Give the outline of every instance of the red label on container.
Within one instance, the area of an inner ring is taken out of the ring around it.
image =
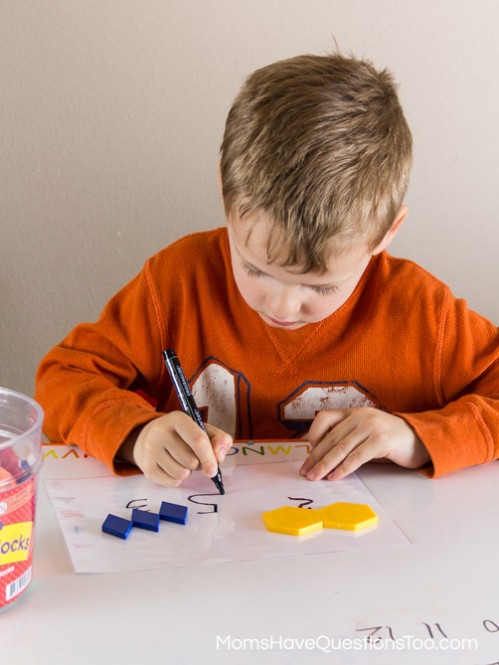
[[[0,609],[15,599],[26,589],[31,579],[31,572],[33,549],[33,530],[35,510],[35,477],[33,476],[20,484],[8,483],[6,487],[0,487]]]

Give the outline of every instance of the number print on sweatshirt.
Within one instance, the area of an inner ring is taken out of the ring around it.
[[[189,381],[192,388],[192,392],[202,414],[204,420],[237,438],[252,438],[253,434],[251,406],[251,386],[245,376],[213,357],[208,357]],[[304,382],[290,394],[277,404],[277,417],[282,424],[295,434],[306,431],[316,415],[320,410],[329,409],[362,407],[372,407],[381,408],[378,399],[356,381],[344,381],[342,382]]]
[[[192,386],[192,393],[205,421],[219,428],[237,438],[243,438],[243,432],[248,432],[248,438],[252,438],[253,434],[250,413],[250,404],[249,400],[250,390],[249,383],[241,373],[232,369],[217,359],[210,356],[201,366],[189,382]]]
[[[295,431],[304,431],[308,429],[316,415],[320,410],[341,409],[359,407],[373,407],[380,408],[379,401],[357,382],[305,382],[290,395],[278,404],[278,419],[289,428]]]

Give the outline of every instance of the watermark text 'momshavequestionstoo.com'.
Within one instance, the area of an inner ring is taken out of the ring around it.
[[[429,651],[456,651],[465,650],[470,651],[478,649],[478,641],[472,638],[436,639],[423,639],[408,635],[395,639],[373,639],[368,637],[348,638],[334,638],[327,635],[321,635],[314,637],[291,637],[280,635],[271,635],[263,637],[246,637],[227,635],[216,635],[216,649],[231,651],[320,651],[327,653],[338,651],[365,650],[374,650],[378,651],[387,650],[404,651],[402,650]]]

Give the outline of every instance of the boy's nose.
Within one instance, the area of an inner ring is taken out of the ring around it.
[[[286,289],[284,289],[270,295],[267,301],[267,305],[269,310],[268,314],[273,318],[283,321],[290,319],[300,311],[301,304],[298,298],[291,292]]]

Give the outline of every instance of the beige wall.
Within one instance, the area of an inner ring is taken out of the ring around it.
[[[41,356],[80,320],[94,320],[109,297],[137,272],[147,257],[186,232],[224,224],[217,188],[216,165],[226,110],[246,74],[267,62],[304,52],[320,53],[331,49],[334,38],[342,50],[371,58],[378,66],[390,66],[401,86],[400,93],[415,138],[415,168],[407,202],[412,212],[392,251],[415,259],[447,282],[477,310],[499,323],[499,235],[497,229],[498,204],[499,106],[499,2],[493,0],[163,0],[0,0],[0,384],[31,394],[35,370]]]

